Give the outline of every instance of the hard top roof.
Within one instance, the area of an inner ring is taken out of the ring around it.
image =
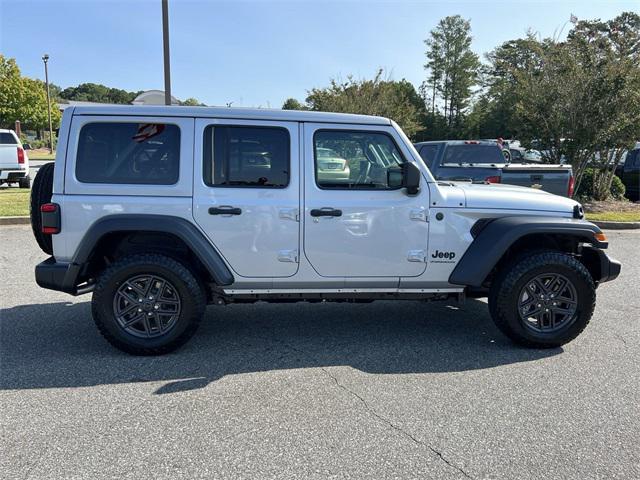
[[[383,117],[350,114],[291,110],[211,107],[165,106],[109,105],[92,105],[90,106],[75,106],[73,115],[120,115],[143,116],[159,116],[217,118],[304,122],[335,123],[364,124],[375,125],[390,125],[390,120]]]

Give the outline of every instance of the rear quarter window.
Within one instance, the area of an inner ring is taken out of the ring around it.
[[[85,124],[80,131],[76,161],[76,178],[82,183],[119,184],[142,184],[171,185],[177,183],[179,177],[180,147],[180,131],[178,126],[170,124],[126,122],[116,123],[101,122]]]

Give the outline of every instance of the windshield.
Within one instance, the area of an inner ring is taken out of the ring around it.
[[[505,161],[500,149],[497,145],[463,144],[458,145],[448,145],[445,152],[442,164],[461,163],[487,164],[502,163]]]

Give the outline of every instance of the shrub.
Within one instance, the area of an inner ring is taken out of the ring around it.
[[[587,168],[584,173],[575,197],[585,199],[594,199],[594,180],[600,174],[599,170],[592,168]],[[614,175],[612,181],[610,189],[610,197],[614,199],[621,200],[623,199],[626,191],[625,187],[620,178],[616,175]]]

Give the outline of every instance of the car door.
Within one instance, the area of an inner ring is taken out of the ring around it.
[[[287,122],[211,119],[196,119],[196,134],[193,212],[195,220],[226,260],[234,272],[243,277],[286,277],[294,275],[298,269],[299,235],[298,213],[300,206],[299,161],[299,127],[297,122]]]
[[[387,170],[395,169],[411,155],[400,147],[403,143],[392,127],[362,125],[318,124],[304,123],[304,254],[317,273],[326,277],[385,277],[418,276],[425,272],[428,235],[427,213],[429,206],[429,188],[422,188],[417,196],[408,196],[404,189],[389,187],[387,181]]]

